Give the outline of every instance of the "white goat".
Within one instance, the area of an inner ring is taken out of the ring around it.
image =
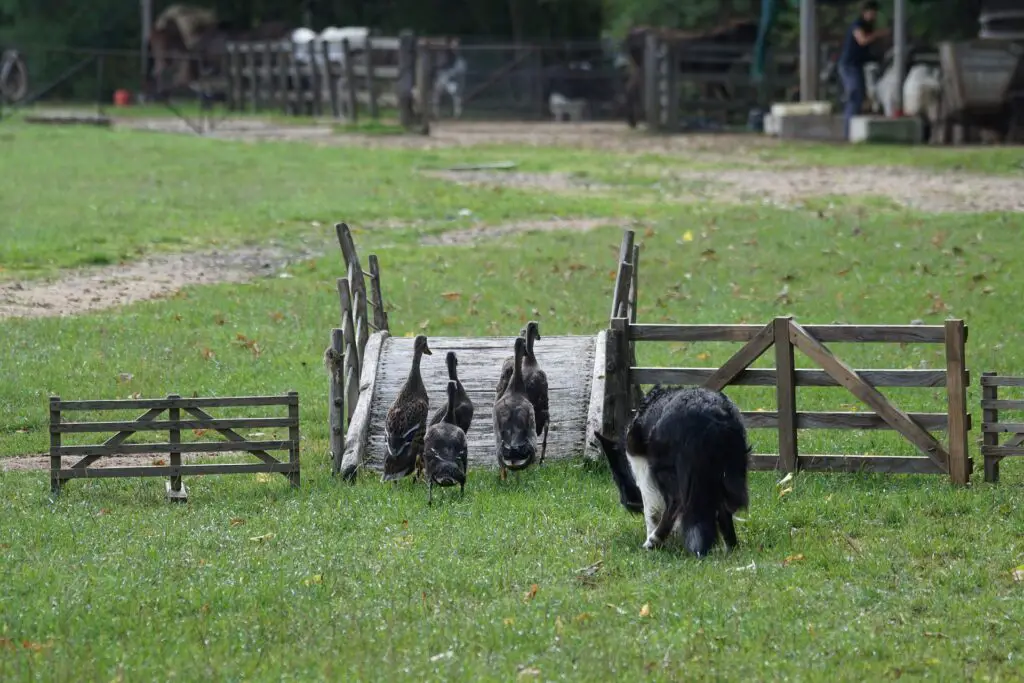
[[[903,116],[916,116],[922,120],[925,141],[930,139],[933,127],[938,122],[941,98],[941,72],[939,67],[926,64],[915,64],[910,68],[902,88]],[[890,67],[876,83],[874,101],[881,109],[885,116],[890,117],[896,115],[897,97],[897,80],[895,68]]]

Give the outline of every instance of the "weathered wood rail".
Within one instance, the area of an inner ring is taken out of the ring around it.
[[[1006,457],[1017,457],[1024,456],[1024,422],[1001,422],[1001,411],[1024,412],[1024,399],[1008,399],[1004,396],[1000,397],[999,388],[1024,388],[1024,377],[1001,376],[994,372],[984,372],[981,377],[982,397],[981,402],[983,443],[981,450],[984,461],[984,478],[986,482],[998,483],[1000,461]],[[1000,443],[1001,435],[1009,435],[1004,442]]]
[[[657,383],[705,386],[719,391],[730,385],[776,386],[776,412],[743,412],[748,428],[778,430],[779,453],[753,455],[752,465],[755,469],[863,471],[898,473],[944,473],[956,484],[967,484],[972,468],[967,449],[967,432],[971,427],[965,399],[969,376],[965,363],[967,329],[962,320],[947,320],[944,325],[900,326],[803,325],[788,317],[777,318],[765,325],[681,325],[636,323],[637,296],[635,275],[640,254],[631,231],[626,231],[622,243],[609,329],[604,337],[606,370],[601,423],[605,434],[613,434],[624,427],[636,405],[637,387]],[[925,456],[837,455],[800,455],[797,431],[801,429],[895,430]],[[924,370],[856,370],[845,363],[824,344],[833,342],[942,344],[945,348],[946,368]],[[655,368],[636,365],[635,344],[639,342],[740,342],[745,345],[719,368]],[[842,386],[874,412],[810,412],[797,410],[797,387]],[[943,413],[907,413],[890,401],[877,387],[946,388],[948,410]],[[774,347],[775,369],[752,369],[748,367]],[[820,370],[795,368],[795,350],[819,364]],[[943,445],[930,432],[947,431],[947,442]]]
[[[168,498],[182,501],[188,496],[181,478],[188,475],[248,473],[261,472],[282,474],[296,487],[300,483],[299,398],[295,391],[284,395],[207,398],[184,398],[174,394],[162,399],[101,400],[65,401],[56,396],[50,398],[50,437],[51,491],[56,497],[65,481],[78,478],[144,477],[166,476]],[[261,463],[182,464],[182,453],[210,453],[245,452],[259,459]],[[102,458],[157,453],[168,455],[169,465],[117,467],[90,467]],[[206,411],[213,408],[270,407],[286,407],[286,417],[247,417],[216,418]],[[142,415],[132,420],[88,421],[65,421],[66,414],[71,412],[145,410]],[[101,444],[69,445],[63,443],[63,434],[117,432]],[[287,429],[288,438],[264,440],[243,436],[235,429]],[[139,432],[167,431],[168,442],[128,443]],[[182,433],[190,430],[199,437],[209,430],[224,436],[223,441],[182,441]],[[283,462],[271,455],[270,451],[288,451],[288,460]],[[62,457],[80,457],[69,469],[62,466]],[[169,419],[157,420],[165,411]],[[182,420],[182,410],[190,416]]]

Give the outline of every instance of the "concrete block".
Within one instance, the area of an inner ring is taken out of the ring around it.
[[[180,503],[187,502],[188,498],[188,494],[186,486],[182,483],[179,491],[173,491],[171,484],[169,480],[165,482],[166,488],[166,497],[169,502],[175,502]]]
[[[922,142],[923,134],[922,122],[916,117],[889,118],[878,116],[856,116],[851,119],[850,130],[850,142],[858,143],[862,142],[879,143],[918,144]]]
[[[774,136],[778,135],[778,119],[773,114],[769,113],[764,115],[763,120],[763,131],[765,134]]]
[[[844,141],[844,130],[843,117],[829,114],[809,114],[807,115],[786,115],[774,117],[778,136],[783,139],[793,139],[831,141]]]
[[[833,106],[831,102],[827,101],[811,101],[807,102],[788,102],[774,103],[771,108],[771,114],[775,117],[809,115],[828,115],[832,113]]]

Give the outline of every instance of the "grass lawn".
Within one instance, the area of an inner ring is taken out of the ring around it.
[[[300,392],[304,483],[296,492],[279,476],[195,477],[187,506],[168,507],[159,480],[72,481],[54,503],[44,472],[0,472],[0,680],[398,680],[708,679],[875,680],[893,678],[1020,680],[1024,586],[1011,572],[1024,563],[1023,467],[1007,460],[999,486],[981,483],[980,410],[974,411],[975,484],[957,491],[943,477],[798,474],[784,495],[773,472],[751,475],[751,507],[738,527],[741,549],[697,562],[675,551],[643,552],[643,522],[621,509],[605,468],[561,461],[498,482],[496,472],[472,471],[464,498],[443,490],[430,510],[422,486],[383,487],[368,474],[352,487],[331,480],[327,458],[326,381],[320,358],[338,315],[334,281],[343,271],[330,224],[341,219],[354,225],[359,252],[379,254],[392,332],[443,335],[514,334],[526,319],[540,319],[542,334],[593,333],[605,325],[621,228],[632,225],[642,243],[639,319],[646,322],[760,322],[789,313],[802,322],[898,324],[961,317],[969,323],[970,406],[977,408],[982,370],[1024,375],[1019,309],[1021,214],[919,214],[872,200],[810,200],[800,209],[667,200],[649,181],[651,165],[692,169],[703,162],[649,155],[635,169],[614,153],[509,146],[425,151],[238,143],[135,132],[34,128],[16,123],[0,130],[0,279],[30,279],[84,264],[115,264],[148,253],[251,243],[313,244],[325,255],[289,267],[289,277],[189,288],[173,297],[76,318],[0,319],[0,458],[46,452],[47,396],[70,399]],[[459,186],[416,170],[508,158],[524,173],[585,173],[606,185],[600,192]],[[592,232],[532,232],[461,246],[423,246],[420,238],[448,230],[554,217],[607,220]],[[940,367],[942,348],[835,344],[836,354],[856,367]],[[802,432],[803,452],[911,454],[911,449],[886,432]],[[642,365],[709,366],[728,358],[732,345],[641,345]],[[855,399],[837,388],[800,391],[799,409],[852,410]],[[907,410],[943,411],[942,391],[887,391]],[[950,150],[893,154],[893,163],[952,167]],[[775,408],[771,390],[729,390],[744,410]],[[991,166],[971,150],[962,167],[1012,173],[1012,149]],[[779,165],[804,160],[809,147],[772,151]],[[774,451],[774,432],[753,432],[757,451]],[[238,334],[259,342],[259,355],[238,342]]]

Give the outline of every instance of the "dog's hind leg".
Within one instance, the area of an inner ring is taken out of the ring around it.
[[[692,552],[699,558],[706,556],[714,546],[716,540],[717,532],[714,517],[708,519],[684,520],[684,531],[683,535],[685,547]]]
[[[667,504],[658,523],[653,530],[649,532],[649,535],[642,547],[646,549],[651,549],[663,545],[669,534],[670,534],[682,512],[683,507],[683,503],[682,499],[672,499]]]

